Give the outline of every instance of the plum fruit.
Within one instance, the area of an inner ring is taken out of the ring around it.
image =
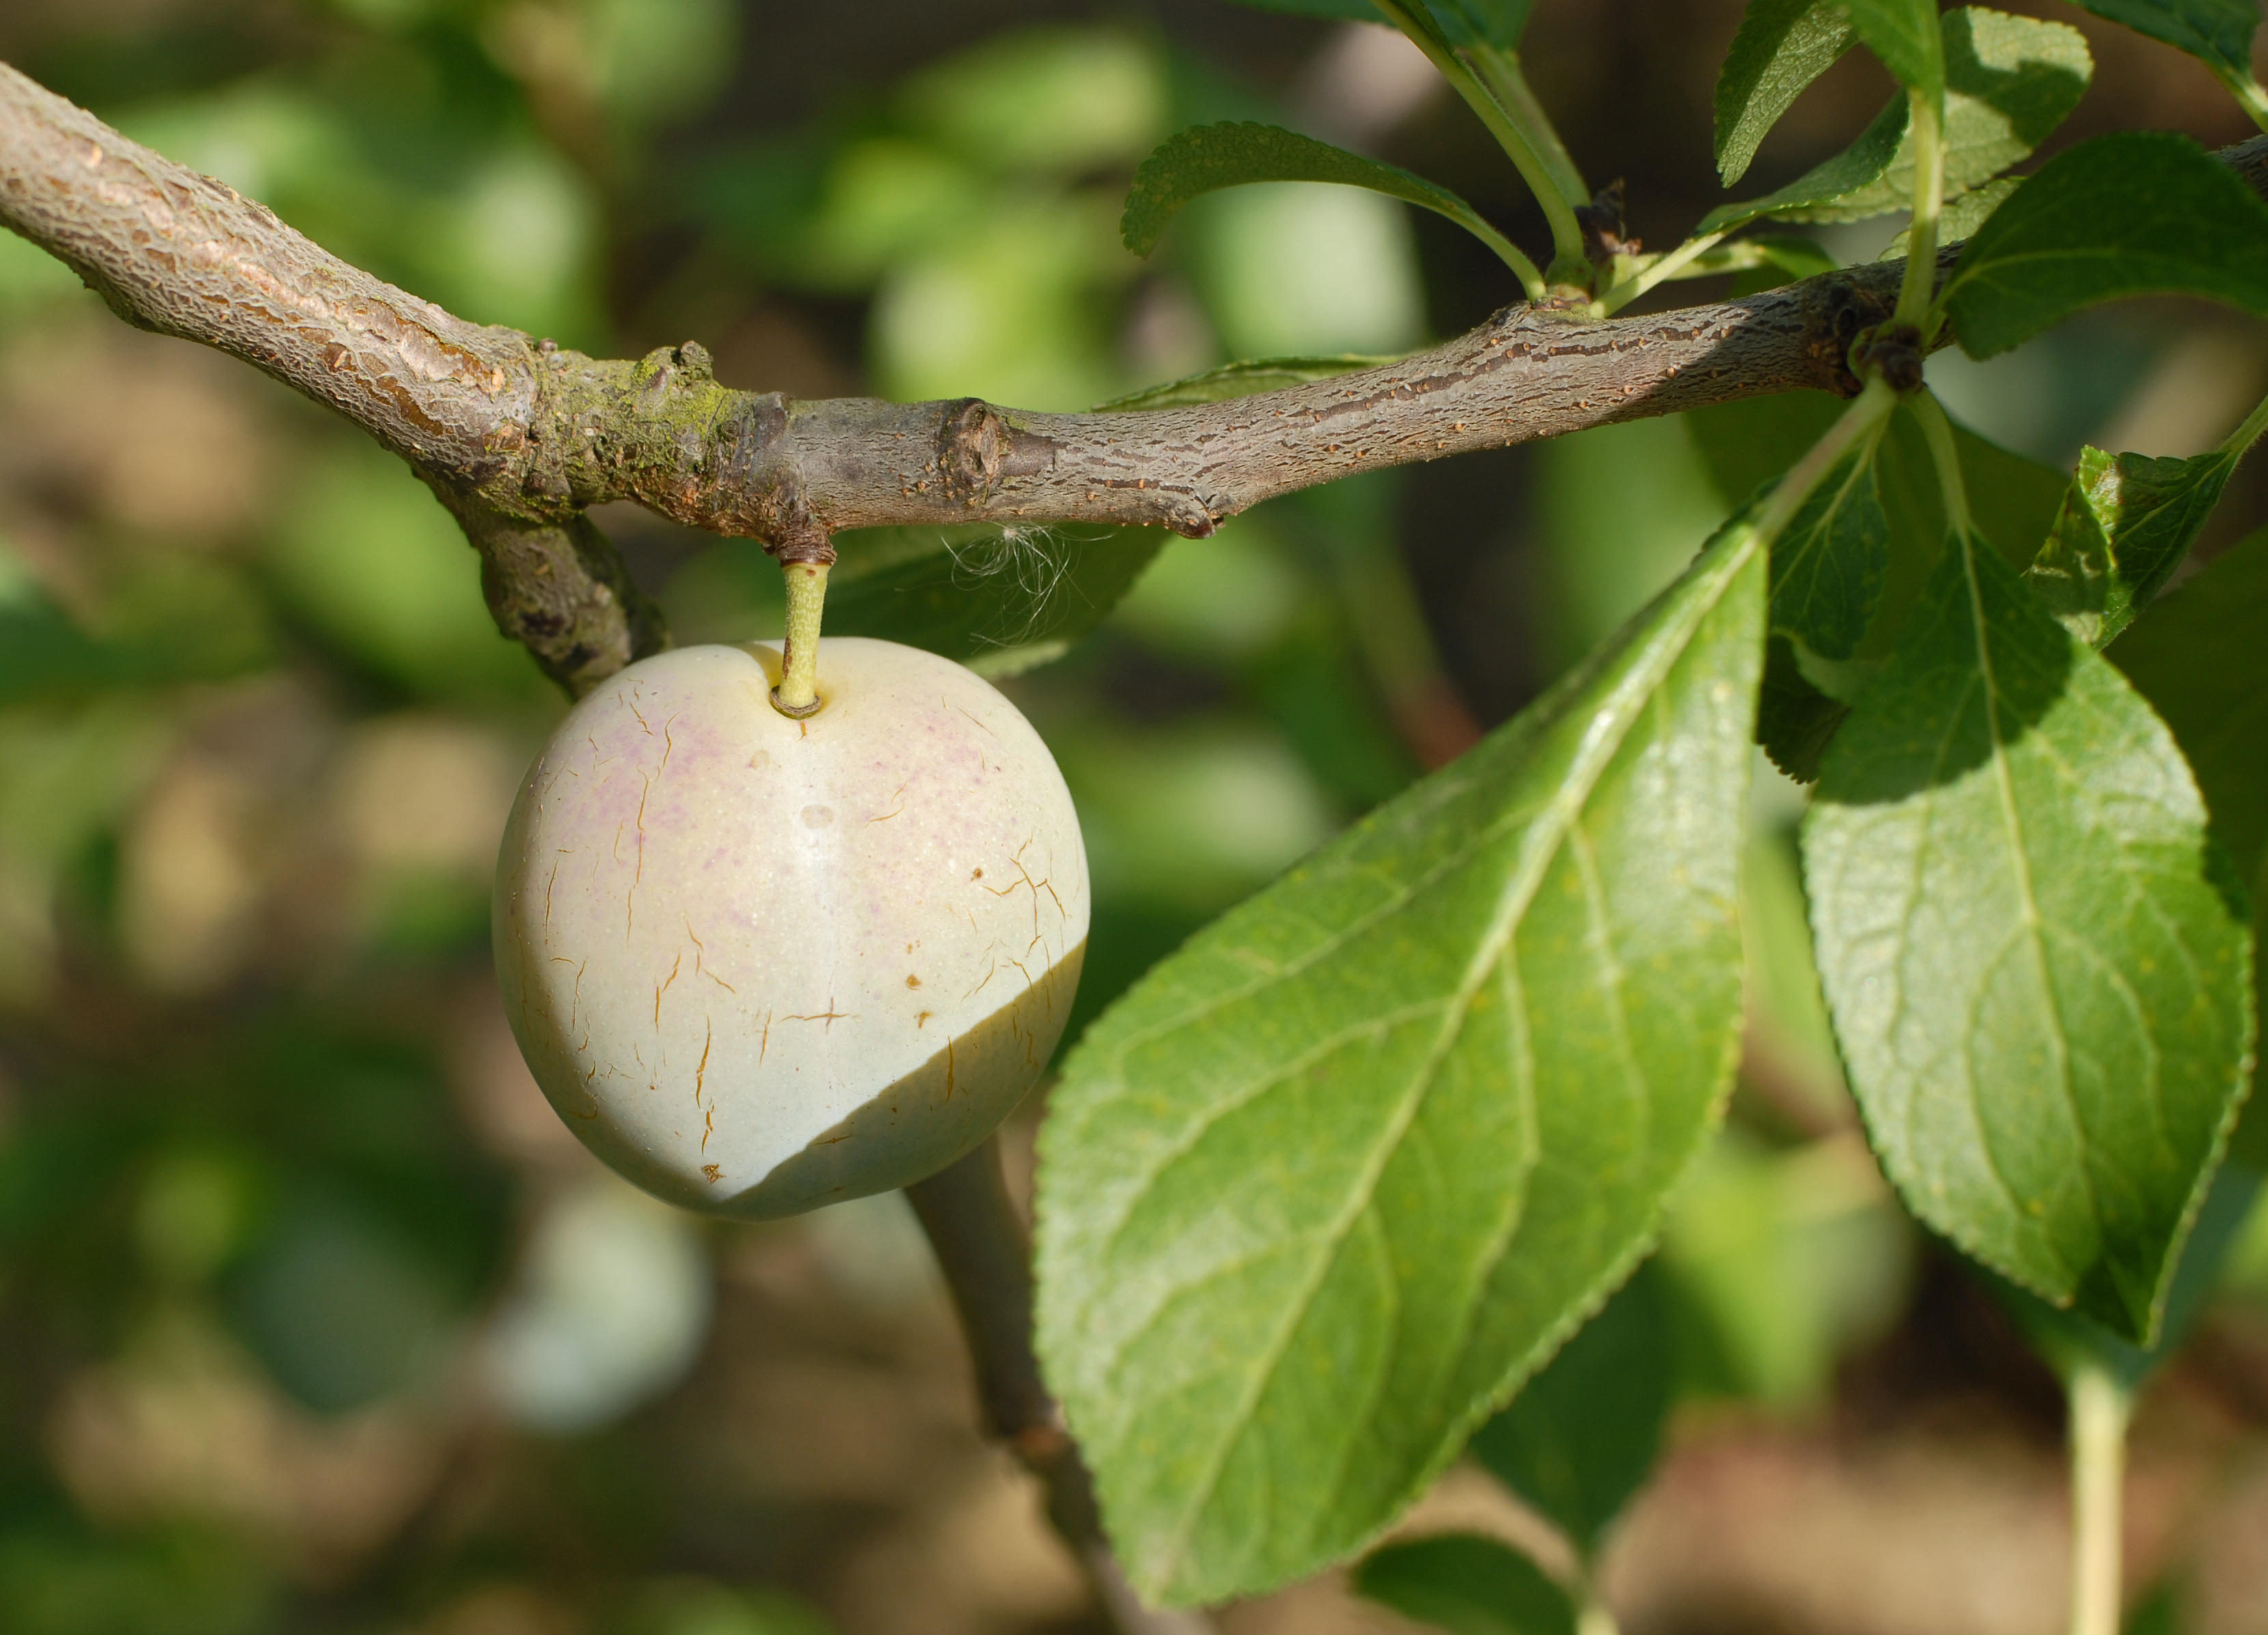
[[[649,1191],[688,1208],[740,1218],[777,1217],[920,1180],[976,1147],[1031,1089],[1061,1033],[1079,979],[1090,913],[1085,854],[1073,804],[1048,749],[1012,704],[971,671],[930,653],[877,640],[827,639],[814,714],[794,720],[773,707],[781,660],[773,643],[674,649],[629,667],[574,706],[521,786],[503,840],[492,914],[496,961],[508,1017],[534,1078],[569,1126],[605,1162]]]

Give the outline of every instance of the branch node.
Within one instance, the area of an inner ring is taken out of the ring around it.
[[[1007,445],[1012,434],[1005,418],[982,399],[968,398],[946,403],[937,440],[937,466],[946,494],[954,500],[978,502],[989,497],[1001,479]]]

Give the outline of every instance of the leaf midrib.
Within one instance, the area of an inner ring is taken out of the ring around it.
[[[1197,1523],[1211,1501],[1231,1453],[1261,1394],[1278,1370],[1303,1316],[1357,1220],[1373,1204],[1377,1183],[1462,1026],[1462,1019],[1489,971],[1500,960],[1572,822],[1639,716],[1638,703],[1653,693],[1690,646],[1693,634],[1750,560],[1758,546],[1752,531],[1727,553],[1711,593],[1695,597],[1690,613],[1672,630],[1658,634],[1646,662],[1632,668],[1611,704],[1598,707],[1559,794],[1537,811],[1517,871],[1445,1014],[1440,1034],[1350,1191],[1350,1203],[1321,1235],[1314,1270],[1286,1308],[1287,1315],[1252,1371],[1252,1384],[1228,1422],[1239,1428],[1221,1437],[1162,1551],[1168,1577],[1178,1571]],[[1602,727],[1620,713],[1623,724],[1609,735]]]
[[[2022,819],[2018,809],[1999,715],[2001,698],[1990,646],[1990,635],[1976,563],[1976,540],[1967,528],[1957,529],[1980,675],[1984,688],[1984,721],[1991,743],[1994,781],[2021,906],[2021,931],[2029,947],[2044,1006],[2054,1024],[2051,1036],[2055,1052],[2055,1079],[2081,1155],[2079,1170],[2098,1234],[2105,1224],[2102,1206],[2091,1165],[2084,1158],[2089,1142],[2070,1073],[2071,1050],[2060,1001],[2051,974],[2041,932],[2044,921],[2033,884]],[[1999,1169],[1987,1140],[1984,1147],[1997,1174]],[[2064,1258],[2058,1247],[2051,1244],[2049,1251],[2059,1263]],[[1977,1089],[1970,1068],[1970,1092],[1973,1099]],[[2010,1196],[2021,1213],[2023,1199]]]

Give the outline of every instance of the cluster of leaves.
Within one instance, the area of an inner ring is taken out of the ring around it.
[[[1718,1126],[1742,1039],[1740,875],[1751,739],[1814,788],[1801,839],[1819,972],[1874,1154],[1914,1216],[2004,1280],[2052,1354],[2139,1375],[2251,1191],[2246,1171],[2214,1189],[2253,1068],[2250,900],[2262,871],[2256,656],[2228,651],[2228,634],[2262,613],[2257,539],[2139,623],[2195,540],[2260,417],[2195,460],[2087,452],[2075,476],[2036,466],[1877,386],[1852,409],[1807,397],[1695,415],[1695,437],[1729,493],[1752,495],[1675,584],[1514,722],[1366,819],[1160,963],[1088,1031],[1068,1061],[1042,1146],[1040,1339],[1137,1583],[1173,1602],[1247,1594],[1353,1553],[1466,1445],[1591,1550],[1649,1453],[1553,1446],[1600,1421],[1658,1425],[1660,1383],[1612,1359],[1645,1351],[1642,1284],[1582,1328],[1653,1244],[1663,1202]],[[1471,227],[1537,297],[1574,288],[1596,315],[1682,272],[1816,265],[1773,240],[1719,241],[1759,221],[1833,222],[1911,210],[1925,231],[1968,240],[1943,285],[1901,305],[1926,348],[1942,326],[1975,358],[2002,354],[2083,308],[2135,293],[2185,292],[2268,315],[2268,210],[2228,169],[2181,138],[2139,132],[2080,143],[2021,180],[2008,175],[2077,104],[2092,64],[2076,30],[1977,7],[1754,0],[1719,84],[1718,158],[1729,184],[1801,90],[1854,44],[1872,49],[1901,92],[1849,150],[1771,194],[1711,212],[1681,248],[1652,260],[1562,241],[1544,273],[1454,194],[1399,169],[1249,121],[1183,130],[1142,165],[1123,216],[1126,245],[1145,253],[1189,200],[1251,181],[1317,180],[1367,187]],[[1519,8],[1383,5],[1491,125],[1553,216],[1588,201],[1518,77]],[[1577,1602],[1500,1545],[1432,1539],[1373,1556],[1359,1576],[1373,1593],[1455,1628],[1572,1629]],[[1355,363],[1318,357],[1241,364],[1177,383],[1149,402],[1233,395]],[[2203,55],[2243,87],[2242,53],[2184,33],[2211,6],[2095,7]]]

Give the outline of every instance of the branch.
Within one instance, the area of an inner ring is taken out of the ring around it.
[[[1032,1346],[1033,1281],[1024,1231],[1005,1188],[997,1134],[954,1165],[905,1189],[941,1265],[976,1365],[979,1396],[989,1430],[1010,1447],[1045,1487],[1050,1520],[1077,1554],[1114,1629],[1124,1635],[1204,1635],[1211,1626],[1199,1615],[1145,1608],[1129,1586],[1104,1535],[1089,1473],[1041,1374]]]
[[[128,141],[93,117],[0,63],[0,222],[69,262],[127,321],[237,355],[355,422],[411,464],[459,517],[486,561],[491,610],[556,678],[578,693],[666,637],[583,510],[623,498],[693,527],[760,539],[786,560],[831,560],[834,532],[872,525],[1033,521],[1159,524],[1196,538],[1261,500],[1365,470],[1558,436],[1593,426],[1800,388],[1855,392],[1845,354],[1855,332],[1889,317],[1904,263],[1848,268],[1740,300],[1594,323],[1540,307],[1511,307],[1463,336],[1394,364],[1226,402],[1150,411],[1065,414],[1002,409],[974,399],[902,405],[865,399],[803,400],[722,387],[696,341],[632,360],[596,360],[506,328],[472,325],[343,263],[230,188]],[[2223,152],[2255,189],[2268,194],[2268,136]]]

